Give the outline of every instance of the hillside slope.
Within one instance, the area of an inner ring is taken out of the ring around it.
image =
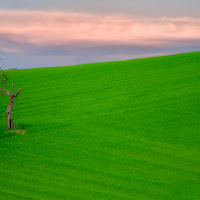
[[[6,132],[5,112],[8,102],[8,97],[0,96],[0,199],[115,199],[182,199],[200,199],[200,85],[200,51],[186,54],[113,62],[89,64],[76,66],[32,69],[24,70],[11,70],[8,74],[9,80],[6,84],[7,89],[11,88],[11,81],[14,80],[14,89],[23,88],[25,89],[15,101],[12,117],[16,128],[26,129],[28,134],[22,135]]]

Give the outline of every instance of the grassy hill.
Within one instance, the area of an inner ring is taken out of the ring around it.
[[[23,135],[6,132],[6,124],[5,113],[8,103],[8,96],[0,96],[0,199],[93,199],[161,199],[165,200],[169,199],[194,200],[200,199],[200,59],[200,52],[124,61],[91,64],[63,67],[44,68],[21,70],[11,70],[8,74],[9,80],[5,85],[8,90],[14,80],[14,89],[24,88],[24,90],[15,101],[12,117],[16,128],[26,129],[27,133]]]

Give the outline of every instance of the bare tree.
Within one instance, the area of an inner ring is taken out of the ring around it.
[[[1,73],[0,77],[4,77],[4,78],[1,83],[0,90],[4,92],[3,94],[0,94],[1,96],[4,95],[8,94],[10,97],[9,105],[6,111],[6,115],[7,121],[8,130],[10,130],[13,126],[13,122],[11,118],[11,113],[13,106],[14,101],[13,99],[18,97],[19,93],[22,89],[23,88],[18,89],[17,93],[15,94],[12,93],[13,87],[13,82],[12,85],[12,89],[9,91],[8,91],[4,89],[3,90],[3,86],[4,82],[8,80],[7,76],[7,72],[6,74],[0,67],[1,72],[2,70],[2,75]]]

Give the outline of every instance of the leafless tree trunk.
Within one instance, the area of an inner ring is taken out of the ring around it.
[[[9,91],[8,91],[4,89],[3,90],[3,86],[4,82],[8,80],[7,75],[7,73],[6,73],[0,68],[2,72],[2,75],[1,73],[0,77],[4,77],[4,79],[2,81],[0,88],[1,91],[5,93],[1,94],[1,95],[5,95],[8,94],[10,97],[9,105],[6,111],[6,115],[7,121],[8,130],[10,130],[13,126],[13,122],[11,116],[11,112],[13,107],[14,99],[15,98],[17,98],[19,93],[22,89],[21,88],[16,92],[18,93],[14,94],[12,93],[13,85],[12,83],[12,89]]]

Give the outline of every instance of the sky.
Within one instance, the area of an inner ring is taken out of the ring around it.
[[[200,4],[200,0],[147,0],[103,0],[99,1],[95,0],[75,0],[71,1],[65,0],[19,0],[15,1],[11,0],[0,0],[0,56],[3,60],[0,61],[0,65],[3,69],[18,68],[27,68],[74,65],[78,64],[87,63],[120,60],[163,55],[195,51],[200,51],[200,14],[199,10]]]

